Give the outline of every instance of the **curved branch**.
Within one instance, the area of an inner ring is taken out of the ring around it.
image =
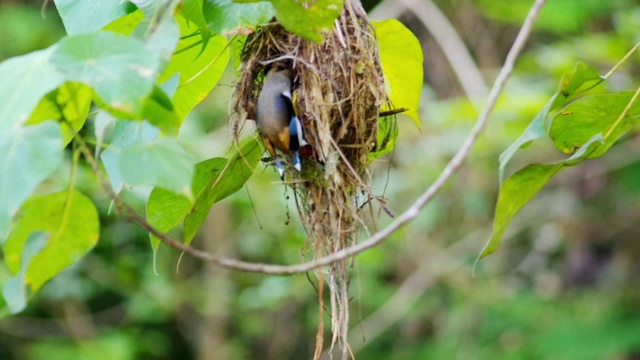
[[[295,265],[276,265],[248,262],[217,256],[190,246],[156,229],[124,202],[119,197],[113,190],[109,182],[102,173],[96,160],[82,138],[78,135],[80,149],[96,174],[100,179],[103,187],[115,202],[118,208],[131,221],[137,223],[145,229],[162,240],[167,245],[184,252],[193,257],[222,267],[240,271],[261,273],[275,275],[287,275],[307,272],[320,267],[326,266],[374,247],[380,243],[403,226],[416,218],[419,213],[431,200],[464,162],[486,125],[500,95],[503,90],[517,59],[530,35],[534,22],[546,0],[536,0],[532,7],[507,56],[504,64],[491,90],[486,108],[481,113],[464,143],[455,155],[449,162],[435,181],[409,208],[385,228],[379,231],[366,240],[362,242],[315,260]]]

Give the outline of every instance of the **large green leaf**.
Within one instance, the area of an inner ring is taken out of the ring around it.
[[[566,153],[572,153],[576,150],[583,147],[590,139],[598,134],[605,136],[605,146],[599,147],[597,152],[589,154],[590,157],[597,157],[603,155],[617,140],[621,136],[640,121],[640,102],[636,101],[631,105],[626,114],[619,123],[615,123],[633,98],[635,91],[625,91],[616,93],[585,96],[564,107],[553,120],[549,135],[558,149]]]
[[[217,34],[228,35],[248,32],[245,30],[251,30],[255,29],[256,25],[269,22],[275,15],[275,11],[272,5],[268,2],[260,2],[247,4],[239,3],[229,0],[204,0],[202,6],[202,12],[208,28],[213,34]]]
[[[190,22],[195,24],[199,29],[206,29],[207,23],[205,19],[204,10],[204,0],[185,0],[182,5],[180,9],[180,13]]]
[[[191,195],[191,182],[194,171],[194,163],[193,156],[189,153],[174,140],[169,138],[161,138],[145,143],[139,143],[123,149],[118,160],[119,169],[126,183],[132,185],[149,185],[163,188],[189,196]]]
[[[117,121],[115,126],[114,135],[108,148],[102,152],[100,157],[104,165],[112,187],[117,191],[121,190],[125,180],[120,170],[119,164],[122,151],[128,147],[138,144],[149,142],[157,137],[160,131],[157,128],[145,121],[139,122],[121,121]]]
[[[33,292],[37,291],[43,284],[64,269],[73,264],[93,248],[99,237],[99,221],[97,211],[90,199],[76,190],[70,190],[37,196],[28,200],[21,209],[19,217],[4,247],[5,261],[9,269],[14,273],[19,272],[26,240],[35,232],[44,232],[48,238],[47,243],[41,252],[32,257],[25,279],[25,284],[30,285]]]
[[[47,121],[36,125],[14,128],[0,134],[0,188],[0,243],[4,240],[11,219],[20,207],[29,197],[40,182],[56,170],[62,158],[61,135],[59,126],[54,121]]]
[[[135,38],[108,32],[95,33],[79,35],[63,39],[51,59],[51,63],[59,69],[65,76],[67,80],[80,82],[92,87],[98,96],[98,102],[118,115],[124,117],[140,118],[143,106],[143,100],[148,96],[152,89],[159,71],[160,63],[159,56],[145,49],[145,44]]]
[[[217,83],[221,77],[230,58],[227,40],[224,36],[218,35],[209,39],[207,46],[203,50],[198,46],[199,38],[195,37],[185,37],[178,44],[178,53],[174,55],[158,81],[163,82],[178,73],[180,78],[177,90],[173,96],[173,103],[179,119],[183,120],[193,108],[205,98]],[[179,19],[182,35],[190,32],[187,22],[183,19]]]
[[[28,117],[44,95],[61,85],[65,81],[61,75],[50,63],[50,59],[56,46],[48,49],[13,58],[0,63],[0,77],[4,85],[0,87],[0,133],[4,132],[17,124],[21,124],[27,121]]]
[[[176,137],[183,119],[179,117],[169,97],[162,88],[155,86],[149,98],[145,102],[143,111],[143,115],[145,119],[168,135]]]
[[[185,197],[160,188],[154,188],[147,204],[147,221],[159,230],[165,233],[184,221],[184,240],[188,243],[192,240],[214,203],[223,199],[239,190],[252,174],[262,155],[262,151],[259,143],[254,137],[242,144],[238,152],[234,153],[230,159],[216,158],[197,163],[192,185],[196,201],[191,202]],[[155,248],[158,244],[158,239],[151,235],[152,244]]]
[[[88,116],[92,100],[92,90],[83,84],[69,82],[46,95],[34,110],[27,123],[30,124],[36,124],[48,120],[55,120],[59,121],[63,137],[63,142],[62,146],[66,146],[73,138],[77,131],[79,131],[85,123]]]
[[[411,118],[417,126],[421,129],[418,110],[420,102],[420,97],[423,81],[423,56],[420,44],[416,37],[403,25],[395,19],[391,19],[383,21],[372,22],[376,32],[376,36],[380,52],[380,59],[385,78],[385,83],[390,105],[395,108],[407,108],[405,114]],[[381,110],[391,110],[386,107]]]
[[[529,146],[533,141],[541,138],[547,135],[548,126],[545,122],[550,112],[572,101],[578,96],[591,89],[603,81],[597,70],[579,61],[575,66],[572,74],[565,74],[561,79],[556,91],[538,114],[534,118],[525,130],[516,141],[509,146],[499,157],[499,171],[500,183],[502,183],[506,166],[519,149]]]
[[[64,25],[67,34],[72,35],[94,32],[101,29],[114,20],[124,16],[136,8],[126,1],[101,0],[85,1],[87,0],[54,0],[54,1]]]
[[[278,22],[287,30],[318,43],[322,42],[326,33],[330,32],[343,7],[343,0],[327,0],[305,1],[277,0],[269,0],[275,9]],[[255,0],[236,0],[236,2],[259,2]]]

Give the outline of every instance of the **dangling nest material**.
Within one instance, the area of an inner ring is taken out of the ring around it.
[[[236,139],[246,120],[256,120],[256,105],[267,67],[276,65],[292,68],[294,76],[294,106],[305,129],[306,138],[315,152],[315,159],[305,159],[302,172],[296,173],[289,165],[287,173],[287,183],[296,190],[300,215],[318,257],[338,251],[355,243],[363,229],[368,235],[367,224],[371,201],[374,197],[370,188],[369,153],[375,149],[380,107],[387,101],[376,41],[372,28],[359,1],[346,1],[341,14],[322,44],[317,44],[286,31],[278,23],[270,23],[260,28],[246,40],[234,96],[234,110],[239,115],[232,126]],[[344,358],[348,353],[347,336],[349,313],[349,275],[353,263],[351,258],[332,264],[325,272],[319,271],[320,332],[322,328],[322,295],[324,279],[328,282],[330,293],[332,332],[332,346],[339,343]],[[315,351],[322,348],[321,334]]]

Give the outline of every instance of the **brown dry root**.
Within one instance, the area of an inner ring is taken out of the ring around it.
[[[255,120],[257,100],[267,68],[276,65],[292,68],[294,75],[294,105],[305,130],[306,138],[314,150],[316,159],[305,159],[302,172],[298,174],[287,165],[287,182],[296,192],[299,212],[317,257],[338,251],[356,242],[360,233],[367,231],[367,224],[371,222],[365,210],[373,197],[370,187],[369,154],[376,146],[379,109],[386,99],[376,40],[371,26],[358,1],[346,1],[341,15],[322,44],[317,44],[290,33],[276,23],[266,24],[247,38],[239,71],[240,76],[235,89],[233,109],[238,115],[232,126],[235,139],[247,120]],[[341,351],[341,358],[348,358],[347,336],[349,320],[349,278],[353,263],[352,258],[334,263],[318,275],[320,286],[327,282],[330,295],[332,334],[332,349],[337,344]],[[316,348],[322,349],[321,335]],[[324,300],[320,295],[321,308]]]

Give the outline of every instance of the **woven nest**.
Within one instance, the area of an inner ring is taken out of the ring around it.
[[[294,107],[305,129],[306,138],[315,152],[315,158],[305,159],[302,172],[298,173],[288,165],[285,183],[294,188],[301,220],[307,231],[316,257],[336,252],[356,242],[360,233],[368,233],[367,226],[370,222],[370,206],[373,196],[370,185],[370,152],[376,150],[379,109],[387,101],[375,34],[358,1],[345,1],[343,11],[323,43],[318,44],[291,33],[275,22],[260,27],[246,40],[234,96],[234,110],[238,115],[233,121],[232,128],[236,139],[247,120],[255,120],[257,101],[267,69],[273,65],[292,69],[294,77]],[[322,285],[325,278],[329,285],[332,329],[332,344],[339,343],[346,357],[346,337],[348,326],[348,286],[352,260],[346,259],[318,272],[321,309],[322,305]]]

